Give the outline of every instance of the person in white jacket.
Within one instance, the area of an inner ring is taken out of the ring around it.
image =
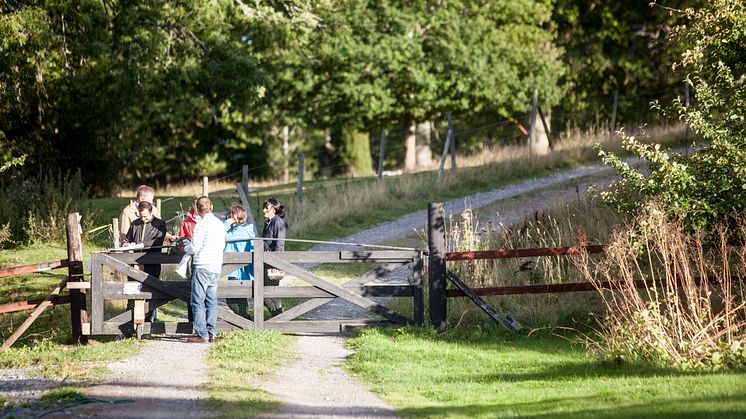
[[[201,219],[195,225],[192,241],[186,244],[185,249],[186,254],[192,255],[194,267],[191,278],[191,294],[190,303],[193,316],[194,330],[196,335],[187,339],[189,343],[205,343],[212,342],[217,332],[216,328],[218,313],[217,288],[223,262],[223,253],[225,246],[225,229],[222,222],[212,213],[213,207],[208,197],[202,195],[197,201],[197,209]]]

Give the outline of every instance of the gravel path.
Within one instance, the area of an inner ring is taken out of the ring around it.
[[[260,384],[259,387],[273,395],[283,403],[281,410],[261,416],[263,418],[282,419],[287,418],[315,418],[319,417],[332,418],[394,418],[394,409],[352,379],[340,366],[352,352],[344,347],[343,337],[327,335],[303,335],[298,338],[297,347],[300,358],[297,362],[283,368],[269,381]]]
[[[110,373],[108,382],[88,388],[85,395],[89,398],[100,402],[85,404],[53,413],[43,417],[62,418],[78,417],[115,418],[203,418],[211,416],[202,404],[206,397],[206,392],[200,388],[207,380],[207,373],[205,361],[209,345],[185,343],[185,339],[149,339],[139,355],[109,364]]]

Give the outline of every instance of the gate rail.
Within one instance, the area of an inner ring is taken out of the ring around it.
[[[254,281],[219,281],[218,298],[254,298],[254,320],[249,320],[219,305],[218,331],[241,329],[270,329],[286,332],[340,332],[349,328],[375,324],[422,324],[424,315],[422,280],[423,273],[422,252],[418,250],[293,251],[264,253],[261,245],[252,253],[225,252],[222,276],[250,263],[254,264]],[[139,264],[177,264],[182,256],[153,253],[123,253],[101,252],[92,254],[92,269],[91,282],[77,284],[81,288],[90,288],[91,299],[90,322],[83,324],[83,333],[87,335],[112,334],[165,334],[192,333],[192,322],[145,322],[145,313],[176,299],[189,302],[191,282],[182,280],[172,281],[162,280],[132,267]],[[371,319],[295,320],[300,316],[335,299],[341,298],[383,318],[383,320]],[[337,285],[296,264],[357,263],[374,262],[381,266],[341,285]],[[309,284],[308,286],[264,286],[264,265],[280,269]],[[265,298],[307,298],[310,299],[268,320],[264,320],[264,302]],[[410,318],[375,301],[370,297],[412,297],[413,312]],[[412,267],[412,280],[407,284],[368,283],[373,280],[384,277],[396,268],[407,265]],[[135,308],[108,319],[103,316],[106,300],[135,300]],[[107,281],[104,277],[104,267],[128,276],[130,282]]]

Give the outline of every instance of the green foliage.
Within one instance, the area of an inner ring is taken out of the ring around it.
[[[65,241],[65,226],[66,214],[77,210],[77,205],[86,195],[86,189],[83,184],[80,172],[70,175],[40,175],[29,177],[18,175],[12,177],[8,180],[0,179],[0,196],[5,197],[5,202],[0,208],[0,248],[14,245],[56,242]],[[90,221],[86,216],[86,224]]]
[[[598,124],[599,112],[608,121],[611,112],[613,91],[619,90],[617,124],[633,123],[641,118],[648,121],[658,119],[660,115],[650,111],[649,104],[653,99],[662,98],[669,100],[683,94],[682,75],[670,71],[670,66],[683,47],[666,41],[671,27],[686,20],[682,13],[673,13],[666,7],[647,1],[616,1],[590,2],[583,0],[555,0],[552,20],[557,29],[556,45],[563,49],[563,61],[569,68],[562,80],[569,90],[553,119],[561,126],[572,123],[583,125],[594,122]],[[675,2],[678,7],[693,7],[707,2],[700,0],[684,0]]]
[[[12,150],[29,154],[25,164],[31,169],[39,168],[67,170],[82,169],[85,184],[93,185],[96,191],[107,191],[118,183],[181,179],[186,175],[213,174],[224,169],[224,163],[215,165],[216,153],[226,151],[221,145],[238,130],[260,94],[259,85],[263,77],[242,38],[251,30],[229,0],[207,2],[184,0],[166,3],[146,0],[130,3],[79,0],[24,4],[16,7],[4,5],[0,27],[0,129],[8,138]]]
[[[650,162],[650,171],[647,175],[626,165],[613,155],[601,152],[603,159],[618,170],[623,180],[617,183],[609,193],[603,195],[604,199],[624,211],[638,211],[646,199],[654,198],[662,202],[667,212],[686,221],[690,227],[705,227],[728,217],[746,212],[746,93],[746,7],[743,1],[725,1],[719,0],[702,9],[685,11],[690,23],[674,29],[675,38],[687,46],[680,62],[675,66],[688,74],[688,81],[696,91],[697,99],[695,106],[687,108],[679,101],[674,103],[672,110],[703,138],[703,145],[696,147],[692,156],[683,156],[677,153],[668,153],[658,147],[643,145],[633,137],[623,136],[623,147]]]

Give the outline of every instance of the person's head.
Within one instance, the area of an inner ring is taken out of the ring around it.
[[[197,201],[197,211],[200,216],[204,216],[204,215],[209,213],[213,211],[213,206],[210,200],[207,196],[200,196]]]
[[[247,211],[243,207],[239,205],[231,206],[229,210],[230,212],[230,217],[233,221],[233,225],[237,225],[246,223],[247,219]]]
[[[275,198],[269,198],[264,201],[263,208],[263,214],[265,218],[270,219],[276,215],[284,219],[285,213],[285,208],[281,201],[280,201]]]
[[[138,187],[136,194],[135,201],[138,203],[144,202],[148,202],[153,203],[155,190],[151,187],[146,185],[142,185]]]
[[[190,210],[193,214],[198,214],[197,203],[197,202],[200,197],[199,195],[195,195],[192,199],[192,202]]]
[[[139,219],[144,223],[149,223],[153,218],[152,210],[153,208],[152,203],[145,201],[138,203],[138,207]]]

